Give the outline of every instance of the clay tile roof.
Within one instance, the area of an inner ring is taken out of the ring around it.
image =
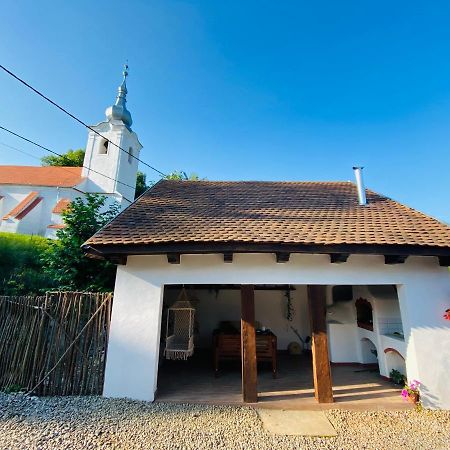
[[[52,213],[56,214],[60,214],[67,208],[70,203],[70,200],[66,198],[63,198],[59,200],[55,206],[52,211]]]
[[[13,185],[51,186],[52,187],[72,187],[78,184],[82,181],[81,173],[82,167],[67,167],[47,166],[43,167],[35,166],[0,166],[0,184]]]
[[[450,249],[450,227],[436,220],[375,192],[367,191],[368,206],[358,206],[356,186],[349,182],[220,182],[198,181],[161,181],[85,243],[98,249],[107,245],[149,245],[185,243],[243,243],[265,244],[276,243],[306,245],[336,245],[341,244],[430,246]]]
[[[38,197],[39,193],[35,191],[32,191],[20,202],[10,211],[3,217],[3,220],[6,220],[10,218],[14,218],[19,220],[26,216],[42,199],[41,197]]]

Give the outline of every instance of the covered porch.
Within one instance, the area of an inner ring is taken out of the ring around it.
[[[397,409],[408,407],[400,398],[400,388],[387,380],[388,370],[379,332],[381,324],[388,320],[402,334],[402,325],[395,286],[375,287],[362,286],[286,285],[206,285],[166,285],[164,291],[156,400],[163,402],[191,402],[221,404],[258,403],[264,407],[303,409],[331,405],[335,402],[342,408]],[[195,314],[192,327],[195,345],[194,355],[182,361],[166,360],[165,355],[167,344],[166,327],[168,311],[181,295],[189,299]],[[361,302],[361,295],[370,300],[364,300],[370,307],[370,314],[363,317],[366,323],[362,323],[357,305]],[[383,310],[383,318],[379,317],[379,310]],[[406,368],[398,366],[406,374]]]
[[[307,410],[314,410],[336,408],[359,410],[387,410],[410,409],[412,405],[401,400],[398,387],[380,376],[376,365],[345,364],[347,365],[331,364],[334,403],[319,403],[315,400],[311,359],[308,355],[293,357],[284,352],[278,355],[279,363],[278,377],[274,379],[269,368],[262,364],[258,371],[258,408],[265,408]],[[218,378],[211,375],[211,354],[198,352],[190,361],[167,364],[160,368],[158,388],[155,399],[156,402],[173,403],[226,404],[237,405],[242,403],[240,362],[228,363]]]

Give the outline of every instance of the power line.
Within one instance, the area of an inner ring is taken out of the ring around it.
[[[5,147],[19,152],[37,160],[41,161],[41,158],[38,157],[34,155],[23,150],[0,141],[0,145]],[[67,172],[68,173],[73,174],[71,170],[70,172],[66,167],[67,166],[57,166],[61,169]],[[88,193],[79,188],[77,188],[81,193],[86,194]]]
[[[19,152],[33,158],[38,160],[41,161],[41,158],[38,157],[27,152],[23,150],[0,141],[0,145]],[[63,170],[72,175],[73,175],[73,172],[68,170],[65,166],[57,166],[62,170]],[[84,194],[88,194],[88,192],[78,187],[76,190]],[[122,197],[131,203],[132,203],[132,200],[130,200],[124,196]],[[104,174],[99,174],[105,177],[109,178],[108,176]],[[119,180],[114,179],[114,181],[121,183]],[[106,195],[111,193],[102,193],[102,194]],[[129,187],[129,185],[122,183],[123,184],[124,184]],[[79,166],[82,167],[86,167],[84,166]],[[91,170],[93,169],[88,169]]]
[[[1,129],[29,143],[38,147],[59,157],[65,156],[40,144],[27,138],[4,127],[0,125],[0,129]],[[89,167],[83,165],[82,167],[87,169],[104,177],[128,187],[135,189],[135,187],[102,173],[95,170]],[[14,149],[19,150],[14,147],[10,146],[6,144],[2,144]],[[131,202],[128,198],[127,200]],[[22,151],[23,153],[27,153]]]
[[[104,139],[108,142],[138,161],[139,162],[153,170],[164,177],[168,176],[149,164],[143,161],[134,155],[130,152],[124,149],[117,144],[111,141],[93,128],[77,117],[62,107],[38,90],[29,84],[24,80],[0,64],[0,68],[21,83],[43,98],[57,108],[85,127],[92,131]]]
[[[10,145],[0,141],[0,145],[11,149],[19,152],[37,160],[41,160],[42,159],[34,155],[16,147]]]

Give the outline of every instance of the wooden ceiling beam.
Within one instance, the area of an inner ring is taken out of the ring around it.
[[[349,253],[331,253],[330,255],[329,253],[331,263],[343,263],[347,262],[348,256],[349,258]]]
[[[279,263],[285,263],[289,261],[290,257],[290,253],[286,252],[277,252],[276,255],[276,262]]]
[[[112,263],[118,265],[126,265],[127,263],[127,256],[125,255],[117,255],[119,256],[114,256],[108,257],[108,260]]]
[[[233,261],[233,253],[231,252],[227,252],[223,254],[223,258],[225,263],[232,263]]]
[[[407,257],[407,255],[384,255],[385,260],[385,264],[391,265],[396,264],[403,264],[405,261]]]
[[[450,267],[450,256],[440,256],[438,257],[439,261],[439,265],[445,267]]]
[[[180,264],[180,253],[167,253],[167,259],[169,264]]]

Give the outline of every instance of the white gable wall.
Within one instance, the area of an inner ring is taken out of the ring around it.
[[[130,256],[126,265],[118,267],[105,379],[104,395],[112,397],[127,397],[152,401],[156,390],[163,291],[164,284],[287,284],[304,285],[311,284],[334,285],[339,284],[362,285],[393,284],[398,286],[400,307],[405,337],[407,371],[409,377],[422,381],[424,406],[450,409],[450,385],[447,380],[450,369],[450,323],[441,317],[450,304],[450,280],[448,269],[439,266],[435,257],[410,257],[404,264],[385,265],[383,256],[366,256],[352,255],[346,264],[330,264],[328,255],[308,255],[292,254],[289,263],[277,264],[273,254],[235,254],[232,264],[223,263],[223,255],[182,255],[180,265],[168,264],[165,256]]]

